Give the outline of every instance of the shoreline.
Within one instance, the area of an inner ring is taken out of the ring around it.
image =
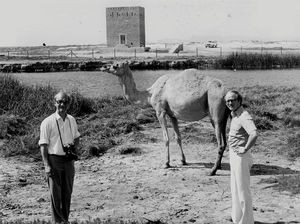
[[[60,57],[49,60],[41,59],[40,60],[34,59],[29,60],[21,57],[17,57],[13,60],[0,61],[0,72],[5,73],[23,73],[46,72],[56,72],[79,71],[105,71],[108,67],[116,62],[129,61],[131,70],[161,70],[178,69],[180,70],[192,68],[199,69],[214,69],[245,70],[252,70],[256,69],[260,70],[273,69],[295,69],[300,68],[300,57],[298,56],[285,55],[281,56],[269,54],[262,55],[256,54],[240,54],[236,53],[231,55],[222,57],[210,56],[189,56],[173,57],[151,58],[109,58],[95,59],[79,58],[72,60],[60,58]]]
[[[133,70],[161,70],[176,69],[199,68],[197,69],[206,68],[212,68],[215,62],[216,58],[210,57],[203,57],[167,57],[156,59],[147,59],[125,58],[92,59],[88,60],[86,58],[82,58],[74,60],[64,60],[60,59],[54,60],[28,60],[26,61],[21,59],[9,61],[0,61],[0,69],[3,73],[36,72],[55,72],[78,71],[102,71],[115,62],[130,61],[130,68]]]

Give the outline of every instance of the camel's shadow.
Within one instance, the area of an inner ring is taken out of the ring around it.
[[[251,176],[264,175],[271,175],[290,174],[299,174],[300,172],[300,171],[289,169],[291,168],[286,168],[274,165],[257,164],[253,164],[253,165],[251,168],[250,174]],[[186,166],[182,166],[182,168],[187,168],[200,169],[204,167],[210,169],[215,165],[212,163],[187,163],[187,165]],[[222,163],[222,167],[221,170],[225,170],[229,171],[230,169],[230,164],[228,163]],[[218,171],[217,174],[218,176]]]

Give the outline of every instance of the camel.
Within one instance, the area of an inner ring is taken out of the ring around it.
[[[209,115],[212,124],[214,128],[218,146],[218,157],[209,175],[215,175],[218,168],[221,169],[221,162],[224,151],[226,147],[226,129],[227,119],[229,115],[229,111],[225,103],[224,97],[226,93],[225,88],[221,81],[217,79],[202,75],[198,69],[187,69],[175,75],[164,75],[157,79],[151,87],[143,91],[139,91],[136,87],[128,62],[111,65],[108,72],[117,76],[124,93],[124,97],[131,103],[141,105],[150,104],[156,112],[157,117],[161,126],[166,149],[166,160],[165,168],[170,168],[170,158],[169,145],[170,141],[167,126],[167,122],[166,115],[170,118],[175,135],[176,140],[181,152],[181,161],[183,165],[187,165],[186,159],[183,150],[181,136],[179,131],[178,120],[189,121],[198,121]]]

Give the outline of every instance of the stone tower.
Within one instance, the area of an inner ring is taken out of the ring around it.
[[[107,45],[110,47],[114,47],[118,45],[124,45],[134,47],[145,47],[145,12],[143,7],[136,6],[138,7],[118,7],[106,8],[106,17],[107,39]]]

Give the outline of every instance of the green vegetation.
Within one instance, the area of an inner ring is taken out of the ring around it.
[[[237,69],[241,70],[254,69],[277,69],[296,68],[300,67],[300,55],[286,55],[266,54],[262,54],[254,53],[256,54],[240,53],[234,53],[224,58],[218,59],[216,62],[216,67],[224,69]]]
[[[255,86],[251,87],[245,87],[237,89],[245,96],[244,101],[245,106],[254,116],[255,122],[259,129],[263,130],[276,129],[296,125],[297,121],[297,117],[300,116],[300,109],[299,88],[293,87],[274,87],[270,86],[266,87],[260,86]]]
[[[299,137],[300,133],[299,129],[300,123],[300,98],[299,100],[300,89],[295,87],[272,87],[254,86],[252,87],[245,87],[237,89],[245,96],[244,103],[247,108],[253,116],[255,122],[263,137],[266,136],[265,139],[273,138],[273,141],[262,141],[260,150],[265,150],[269,152],[277,153],[283,155],[292,160],[300,157],[300,139]]]
[[[57,90],[50,86],[36,86],[30,87],[22,84],[14,78],[8,75],[0,75],[0,86],[1,90],[0,101],[0,107],[1,109],[0,114],[4,114],[7,113],[16,115],[30,120],[33,119],[47,116],[54,109],[53,104],[53,97],[57,91]],[[88,99],[82,96],[77,92],[71,92],[71,102],[70,111],[72,115],[77,116],[81,116],[89,113],[94,112],[93,103],[91,99]]]
[[[81,148],[81,158],[87,158],[93,156],[100,156],[109,149],[124,142],[124,136],[130,133],[137,134],[146,124],[157,122],[154,111],[150,107],[142,108],[131,105],[122,97],[108,97],[92,99],[84,97],[78,92],[74,91],[70,93],[71,101],[69,112],[77,118],[80,131],[82,135]],[[41,160],[37,143],[39,138],[39,126],[41,122],[45,117],[54,112],[53,97],[57,91],[50,86],[33,86],[31,87],[23,85],[17,80],[8,75],[4,75],[0,77],[0,86],[1,90],[0,101],[0,140],[5,139],[1,152],[6,156],[25,154]],[[245,96],[244,103],[247,108],[253,116],[256,124],[261,133],[272,136],[280,135],[282,138],[273,137],[278,141],[273,141],[267,146],[265,150],[270,150],[273,148],[279,153],[291,159],[299,158],[300,154],[300,132],[298,131],[300,124],[300,98],[299,100],[300,89],[293,87],[273,87],[255,86],[253,87],[244,87],[236,89]],[[211,142],[213,138],[212,134],[201,135],[202,141]],[[193,127],[184,131],[186,136],[193,135]]]
[[[24,154],[31,156],[39,160],[41,159],[38,146],[39,132],[39,127],[42,120],[55,111],[53,97],[57,91],[50,86],[43,87],[41,86],[34,86],[30,87],[23,85],[17,80],[8,75],[4,75],[0,77],[0,86],[1,90],[0,99],[0,140],[5,139],[1,152],[4,156],[10,156]],[[155,121],[155,117],[150,114],[146,119],[136,119],[140,109],[129,104],[126,100],[121,97],[107,97],[99,99],[92,99],[84,97],[76,91],[70,93],[71,100],[69,113],[76,117],[82,137],[81,153],[82,158],[86,158],[92,156],[99,156],[112,147],[123,142],[118,136],[132,132],[141,129],[141,124]]]

